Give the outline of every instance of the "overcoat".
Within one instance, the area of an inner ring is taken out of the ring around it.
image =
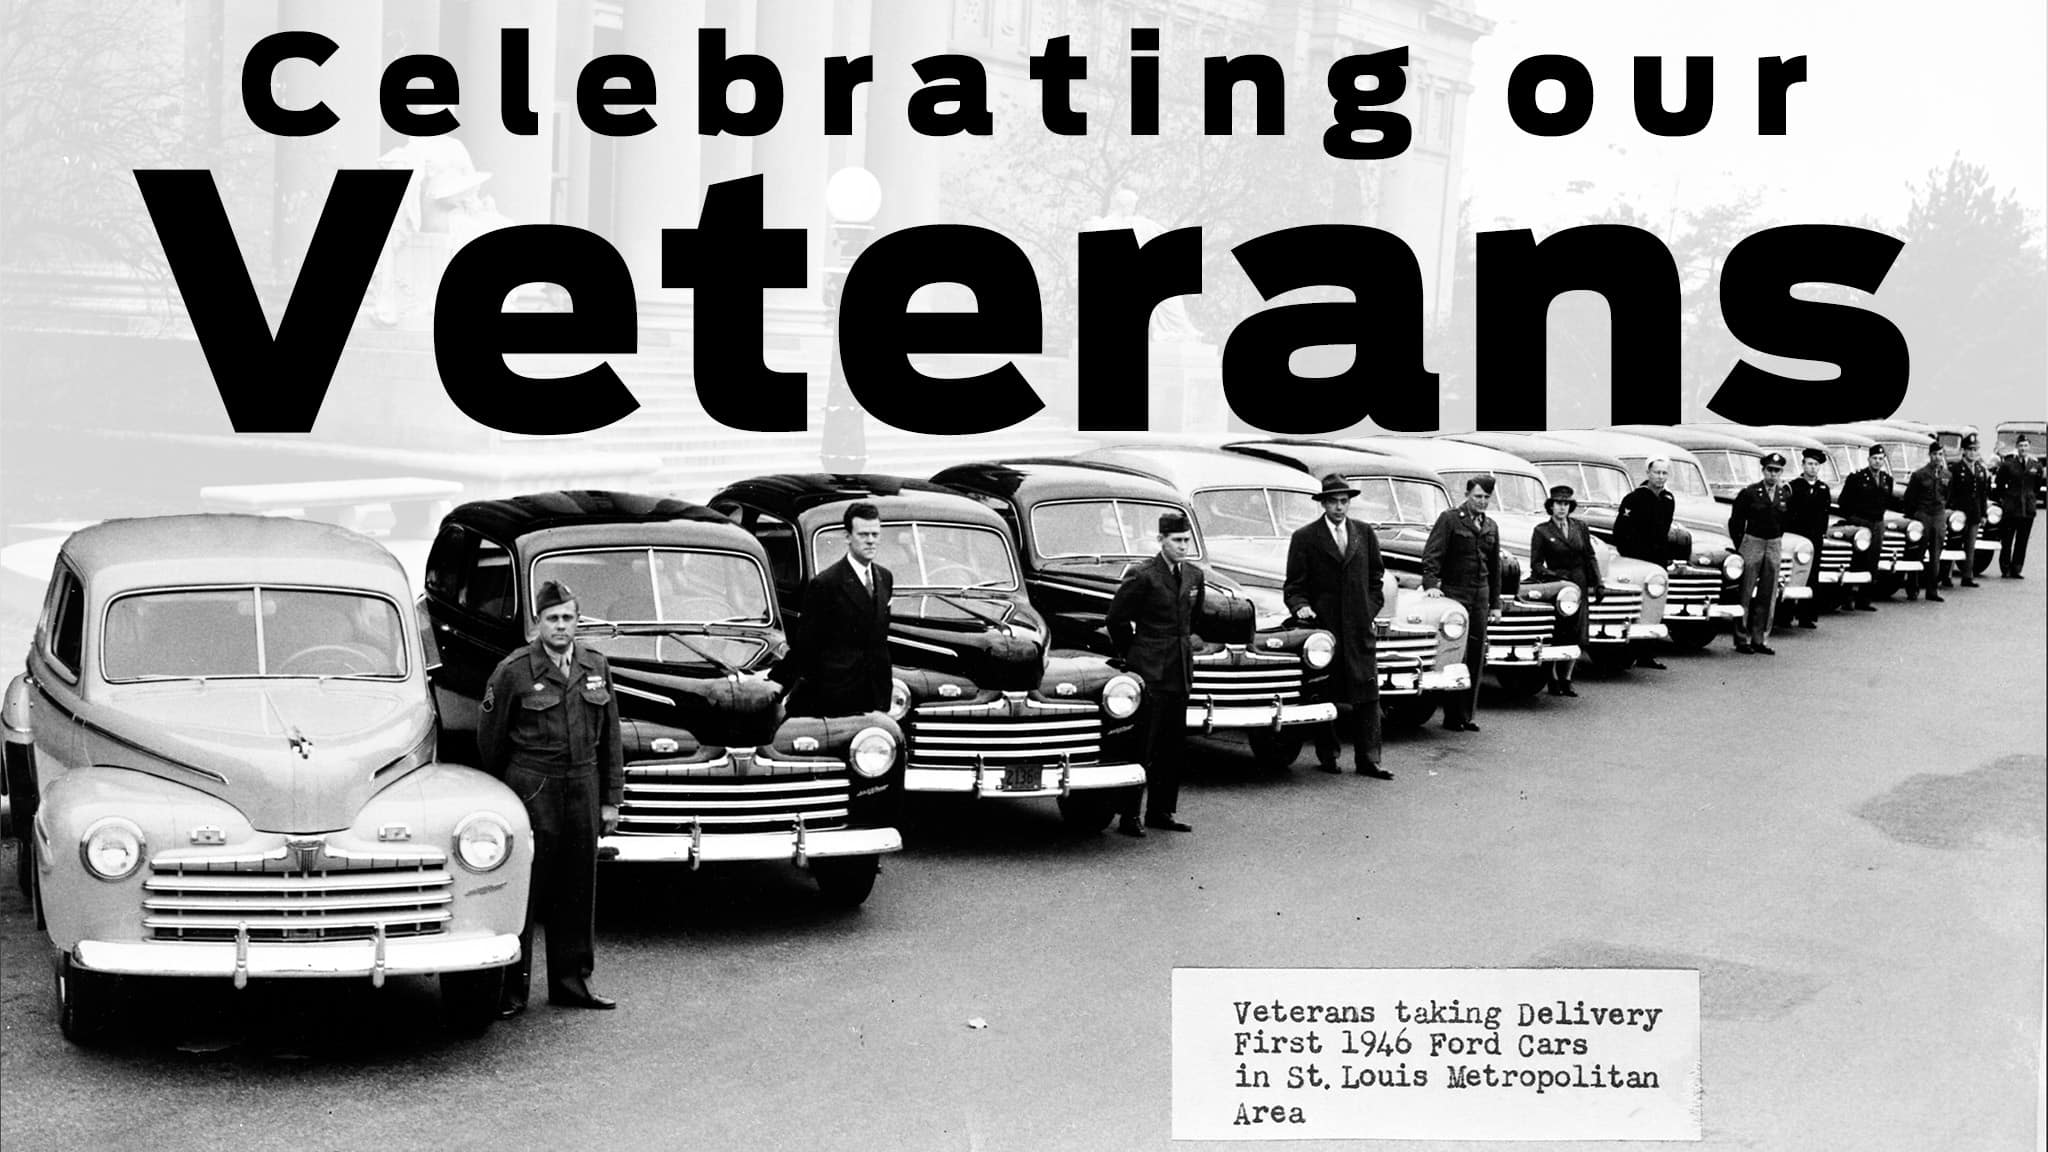
[[[1314,610],[1314,619],[1301,623],[1330,631],[1336,641],[1336,662],[1331,675],[1341,677],[1351,702],[1377,691],[1375,620],[1384,607],[1384,566],[1375,532],[1369,524],[1352,518],[1346,521],[1347,548],[1340,557],[1328,523],[1320,517],[1291,534],[1282,593],[1291,617],[1304,605]]]
[[[829,717],[887,710],[891,693],[892,662],[888,650],[889,606],[893,591],[893,575],[880,564],[871,565],[875,588],[872,595],[854,572],[851,561],[843,557],[811,579],[804,596],[803,611],[788,655],[770,674],[772,679],[793,689],[789,710],[792,715]]]

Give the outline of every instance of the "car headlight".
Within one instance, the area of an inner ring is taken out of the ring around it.
[[[504,863],[511,853],[511,832],[506,823],[494,813],[478,812],[466,818],[456,827],[453,837],[455,854],[464,867],[479,873],[490,872]]]
[[[1961,510],[1950,510],[1947,522],[1949,531],[1956,532],[1962,531],[1967,519]]]
[[[1906,528],[1906,534],[1909,541],[1916,542],[1920,541],[1925,533],[1925,525],[1920,521],[1916,519],[1907,521]]]
[[[1334,659],[1335,644],[1333,636],[1329,632],[1317,631],[1309,636],[1303,645],[1303,658],[1311,669],[1320,669],[1328,667]]]
[[[110,816],[101,818],[89,826],[81,837],[80,854],[82,862],[93,875],[105,881],[119,881],[134,873],[144,860],[145,841],[140,827],[124,817]]]
[[[851,763],[856,772],[865,777],[875,777],[883,775],[895,764],[897,745],[896,741],[885,729],[870,727],[860,731],[853,740],[851,746]]]
[[[1104,687],[1102,701],[1103,710],[1112,718],[1121,719],[1130,717],[1138,710],[1142,697],[1142,683],[1136,678],[1126,674],[1113,677]]]
[[[1581,607],[1582,597],[1579,588],[1575,585],[1567,585],[1559,590],[1556,599],[1556,613],[1563,617],[1575,616]]]
[[[1985,520],[1987,524],[1996,525],[2002,521],[2003,512],[2001,506],[1992,503],[1986,510]]]
[[[1440,622],[1439,628],[1443,636],[1452,640],[1462,639],[1467,633],[1467,620],[1463,614],[1454,613],[1446,615]]]
[[[1813,552],[1811,548],[1805,547],[1801,547],[1794,550],[1794,557],[1795,563],[1802,565],[1811,564],[1813,557]]]
[[[1738,579],[1741,575],[1744,565],[1743,559],[1739,554],[1731,553],[1723,561],[1722,568],[1725,578],[1731,580]]]
[[[1873,535],[1868,527],[1859,527],[1853,537],[1855,551],[1867,551],[1873,544]]]
[[[892,679],[890,697],[887,713],[892,719],[901,720],[911,708],[911,693],[907,684],[900,679]]]
[[[1667,581],[1660,575],[1653,575],[1645,581],[1645,596],[1652,599],[1662,598],[1665,594],[1667,589]]]

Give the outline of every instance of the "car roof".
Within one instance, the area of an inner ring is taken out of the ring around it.
[[[797,516],[857,501],[873,502],[884,520],[899,521],[930,515],[1002,527],[1001,518],[979,501],[949,487],[927,480],[883,474],[786,473],[758,476],[732,484],[713,497],[714,503],[727,498],[752,502],[773,513]]]
[[[1613,430],[1631,432],[1671,443],[1696,453],[1704,451],[1729,451],[1761,457],[1765,452],[1755,441],[1747,437],[1733,425],[1710,425],[1689,424],[1675,426],[1653,425],[1618,425]]]
[[[2048,421],[2034,420],[2013,420],[1998,422],[1994,427],[1994,432],[2017,431],[2036,433],[2048,432]]]
[[[1524,458],[1490,447],[1456,440],[1421,437],[1374,436],[1357,438],[1347,438],[1346,442],[1373,451],[1402,456],[1436,473],[1474,471],[1514,474],[1541,480],[1541,472]]]
[[[1348,479],[1355,477],[1393,477],[1440,485],[1442,480],[1432,470],[1405,456],[1331,441],[1307,439],[1276,438],[1263,440],[1237,441],[1226,446],[1226,450],[1260,459],[1272,460],[1308,472],[1319,488],[1321,476],[1336,473]]]
[[[643,494],[598,490],[564,490],[465,503],[449,513],[449,519],[501,537],[516,537],[534,532],[570,525],[655,523],[681,520],[730,525],[730,519],[708,508],[683,500]]]
[[[1804,448],[1824,448],[1826,444],[1814,435],[1811,428],[1786,425],[1731,425],[1733,433],[1765,449]]]
[[[72,533],[60,550],[101,596],[131,588],[204,583],[297,583],[376,590],[403,600],[410,598],[404,570],[395,557],[375,540],[339,526],[291,518],[233,514],[193,514],[110,520]]]
[[[1140,470],[1105,463],[1056,458],[1028,457],[970,463],[947,468],[931,477],[934,484],[958,486],[999,496],[1029,504],[1066,499],[1130,499],[1185,506],[1180,493],[1160,479]]]
[[[1866,449],[1877,442],[1875,438],[1862,432],[1851,426],[1835,425],[1826,425],[1808,428],[1808,432],[1825,445],[1839,444]]]
[[[1610,466],[1627,473],[1627,467],[1620,459],[1598,449],[1540,434],[1491,432],[1459,433],[1448,438],[1465,443],[1472,443],[1495,448],[1534,462],[1559,461],[1588,462]]]
[[[1078,453],[1075,459],[1121,465],[1149,474],[1184,494],[1214,488],[1261,487],[1314,493],[1320,486],[1295,467],[1216,448],[1173,445],[1116,445]]]
[[[1661,457],[1667,460],[1684,462],[1699,467],[1699,461],[1689,449],[1655,437],[1612,429],[1574,429],[1556,431],[1548,435],[1610,454],[1627,465],[1630,458],[1640,456],[1646,459]]]
[[[1875,442],[1910,444],[1926,447],[1931,437],[1918,431],[1887,421],[1869,421],[1831,427],[1862,434]]]

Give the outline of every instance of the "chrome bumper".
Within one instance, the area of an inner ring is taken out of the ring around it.
[[[1185,725],[1189,728],[1207,731],[1220,728],[1241,729],[1283,727],[1325,722],[1336,718],[1337,711],[1335,703],[1320,702],[1307,704],[1249,706],[1217,706],[1189,703],[1185,713]]]
[[[459,937],[427,937],[311,942],[237,941],[79,941],[73,948],[74,963],[83,968],[104,973],[151,976],[232,977],[240,987],[249,978],[300,978],[370,976],[378,984],[388,975],[420,975],[501,967],[519,958],[519,938],[517,933]]]
[[[1825,571],[1818,574],[1817,582],[1824,585],[1841,584],[1853,585],[1870,583],[1871,573],[1867,571],[1849,570],[1847,571]]]
[[[1006,771],[1001,768],[907,768],[905,781],[906,791],[968,794],[978,797],[1018,798],[1063,796],[1073,791],[1118,788],[1145,784],[1144,766],[1137,764],[1067,766],[1051,765],[1038,768],[1038,787],[1025,789],[1005,789]]]
[[[1919,572],[1924,570],[1924,563],[1920,561],[1903,559],[1890,562],[1880,561],[1879,566],[1882,570],[1893,572]]]
[[[1960,561],[1964,559],[1965,555],[1963,551],[1959,549],[1952,549],[1944,548],[1940,555],[1941,561]]]
[[[1669,628],[1662,624],[1638,623],[1590,625],[1588,639],[1591,643],[1624,643],[1642,640],[1668,640]]]
[[[1997,552],[2000,546],[1998,541],[1994,539],[1990,540],[1985,539],[1980,536],[1975,545],[1976,550],[1980,552]],[[1997,530],[1991,529],[1994,533]]]
[[[1681,623],[1692,622],[1709,622],[1722,619],[1732,619],[1741,617],[1741,605],[1712,603],[1703,605],[1695,604],[1667,605],[1664,615],[1667,620],[1674,620]]]
[[[1782,600],[1796,601],[1810,599],[1813,594],[1812,588],[1803,584],[1781,587],[1780,596]]]
[[[801,867],[810,858],[869,855],[901,851],[902,837],[896,828],[843,829],[809,831],[800,827],[790,832],[716,833],[710,835],[606,836],[600,840],[599,859],[633,863],[689,863],[693,868],[704,863],[788,861]]]
[[[1489,666],[1532,666],[1538,664],[1581,659],[1584,654],[1577,645],[1488,645],[1487,660]]]

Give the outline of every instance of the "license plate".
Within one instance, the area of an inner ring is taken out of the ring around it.
[[[1042,769],[1037,767],[1008,767],[1003,770],[1002,780],[999,787],[1001,791],[1036,791],[1042,788]]]

